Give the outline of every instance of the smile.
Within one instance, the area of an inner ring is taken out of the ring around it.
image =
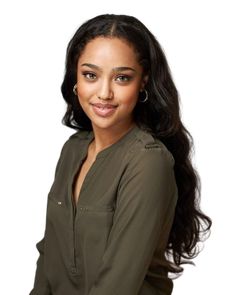
[[[92,104],[92,107],[95,114],[101,117],[107,117],[112,115],[116,110],[117,106],[109,104]]]

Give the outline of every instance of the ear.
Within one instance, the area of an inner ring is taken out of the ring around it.
[[[142,91],[145,87],[146,83],[147,84],[149,76],[148,75],[144,75],[142,79],[141,84],[140,91]]]

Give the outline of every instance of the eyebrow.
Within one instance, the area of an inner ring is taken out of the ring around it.
[[[130,67],[122,66],[120,67],[116,67],[111,70],[114,72],[118,72],[130,70],[134,72],[136,72],[136,70]],[[86,66],[99,71],[101,72],[102,71],[100,67],[96,65],[88,63],[85,63],[80,66]]]

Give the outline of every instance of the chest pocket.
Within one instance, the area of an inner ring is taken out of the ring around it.
[[[80,205],[77,210],[76,223],[77,228],[80,235],[80,240],[88,246],[104,249],[105,245],[113,223],[114,207],[108,206],[84,206]]]
[[[85,206],[79,204],[77,211],[78,224],[77,225],[80,229],[80,231],[84,233],[84,236],[90,237],[96,240],[100,239],[102,235],[106,236],[109,232],[111,228],[113,220],[114,210],[115,212],[114,207],[110,206],[89,206],[85,205]]]

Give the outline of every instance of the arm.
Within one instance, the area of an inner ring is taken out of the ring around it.
[[[128,168],[122,178],[119,188],[117,199],[117,204],[114,216],[112,228],[108,238],[107,246],[98,275],[93,286],[88,295],[102,295],[106,294],[121,295],[134,295],[138,294],[152,259],[155,250],[159,247],[162,249],[167,245],[163,245],[163,240],[168,240],[169,230],[162,228],[173,218],[176,201],[176,186],[173,168],[173,162],[168,152],[159,147],[148,149],[144,149],[134,156],[130,163]]]
[[[37,250],[38,250],[40,254],[38,259],[37,262],[37,267],[35,276],[34,287],[32,291],[31,290],[30,295],[51,295],[51,294],[48,282],[44,272],[44,237],[41,241],[36,244]]]
[[[34,286],[32,292],[31,290],[30,295],[51,295],[49,284],[46,277],[44,269],[44,252],[45,238],[44,238],[36,244],[36,247],[39,253],[39,257],[37,261],[37,265],[34,282]],[[62,148],[60,156],[56,166],[54,179],[56,176],[60,167],[65,149],[67,145],[68,140]]]

